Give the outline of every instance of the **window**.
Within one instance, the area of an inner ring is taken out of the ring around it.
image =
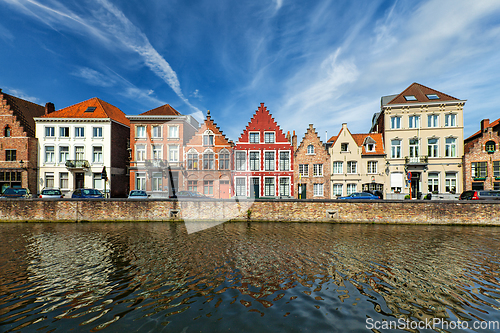
[[[151,129],[151,137],[154,138],[161,138],[162,136],[162,129],[160,125],[153,125]]]
[[[92,180],[93,188],[98,189],[103,189],[103,183],[102,174],[100,173],[93,173],[93,178]]]
[[[349,174],[353,174],[357,173],[357,162],[355,161],[348,161],[347,164],[347,173]]]
[[[213,195],[213,180],[205,180],[204,183],[204,194],[207,195]]]
[[[136,137],[139,138],[146,138],[146,126],[136,126]]]
[[[96,107],[89,107],[84,111],[87,112],[91,113],[95,111]]]
[[[48,163],[53,163],[55,162],[54,157],[54,146],[46,146],[45,149],[45,162]]]
[[[170,145],[168,146],[169,152],[168,151],[169,158],[169,162],[178,162],[179,160],[179,146],[177,145]]]
[[[313,184],[313,195],[316,196],[323,196],[323,183],[317,183]]]
[[[67,172],[63,172],[59,173],[59,187],[62,189],[68,189],[69,187],[69,176]]]
[[[391,129],[400,129],[401,127],[401,117],[399,116],[393,116],[395,117],[391,117]]]
[[[195,192],[195,193],[198,192],[197,185],[197,181],[195,180],[188,180],[188,191]]]
[[[391,192],[394,193],[400,193],[402,189],[403,185],[403,173],[401,172],[395,172],[390,174],[390,178]]]
[[[214,153],[210,152],[203,154],[203,169],[206,170],[214,170],[215,166],[215,162]]]
[[[405,95],[404,97],[406,101],[417,101],[417,98],[413,95]]]
[[[76,146],[75,149],[75,160],[81,161],[84,160],[84,147],[82,146]]]
[[[267,132],[263,135],[265,135],[264,142],[267,143],[274,143],[275,141],[275,137],[274,132]]]
[[[93,137],[96,138],[102,138],[103,134],[102,136],[102,127],[93,127]]]
[[[16,150],[10,149],[6,149],[5,152],[5,161],[16,161]]]
[[[374,152],[375,150],[375,144],[371,143],[367,143],[365,147],[365,150],[368,152]]]
[[[245,171],[246,169],[246,153],[241,151],[237,151],[235,155],[236,161],[236,170],[239,171]]]
[[[484,182],[472,182],[472,190],[484,190]]]
[[[219,153],[219,169],[222,170],[229,170],[230,168],[230,155],[228,151],[226,150],[225,150]]]
[[[84,127],[75,127],[75,137],[83,138],[84,136]]]
[[[162,184],[163,174],[160,172],[154,172],[156,173],[152,173],[152,180],[151,178],[152,184],[152,191],[162,191]]]
[[[136,148],[136,161],[145,161],[146,159],[146,149],[145,145],[137,145]]]
[[[246,182],[245,178],[236,178],[236,196],[246,196]]]
[[[493,176],[496,177],[500,177],[500,161],[493,161]]]
[[[214,135],[212,134],[206,134],[204,135],[203,136],[203,146],[213,146],[214,144]]]
[[[249,155],[250,153],[249,159],[250,157],[250,171],[259,171],[260,169],[260,159],[259,157],[260,153],[258,152],[250,152]]]
[[[349,195],[356,192],[357,186],[357,184],[352,183],[348,183],[350,184],[347,184],[347,195]]]
[[[258,132],[251,132],[249,135],[249,142],[252,143],[259,143],[260,141],[260,133]]]
[[[343,186],[343,184],[333,184],[333,195],[338,196],[342,196]]]
[[[493,182],[493,190],[499,191],[500,189],[500,182]]]
[[[488,152],[494,152],[496,148],[495,142],[493,141],[488,141],[487,143],[486,141],[485,147],[485,151]]]
[[[456,157],[456,138],[446,138],[445,143],[445,157]]]
[[[46,172],[45,175],[45,187],[50,188],[54,188],[54,173],[52,172]]]
[[[428,127],[431,128],[439,127],[439,115],[428,115]]]
[[[265,171],[274,171],[275,169],[275,153],[273,152],[265,152]]]
[[[455,172],[446,172],[445,177],[445,192],[450,193],[456,193],[457,187],[457,173]]]
[[[93,147],[93,162],[96,163],[103,163],[103,158],[102,147]]]
[[[11,128],[7,125],[5,128],[4,132],[4,136],[7,137],[11,137]]]
[[[410,158],[418,158],[419,154],[419,139],[417,138],[413,138],[409,139],[409,154]]]
[[[438,95],[436,94],[426,94],[426,97],[430,100],[435,100],[440,99]]]
[[[343,172],[343,162],[341,161],[336,161],[334,162],[333,163],[333,174],[342,174]]]
[[[193,152],[194,153],[188,153],[187,156],[187,169],[190,170],[197,170],[198,156],[198,154]]]
[[[313,176],[315,177],[319,177],[323,176],[323,164],[313,164]]]
[[[452,127],[456,126],[456,114],[446,114],[445,117],[445,126],[448,127]]]
[[[438,139],[436,138],[431,138],[429,139],[428,140],[428,157],[439,157],[438,150]]]
[[[168,126],[168,137],[172,139],[178,139],[179,137],[179,126]]]
[[[347,152],[348,150],[348,143],[341,143],[341,152]]]
[[[439,174],[437,173],[429,173],[428,176],[428,192],[432,192],[439,193]]]
[[[377,161],[368,161],[367,164],[367,173],[370,174],[376,174],[377,172]]]
[[[415,116],[415,115],[413,116],[409,116],[409,128],[419,128],[420,126],[420,116]]]
[[[391,158],[401,158],[401,140],[391,140]]]
[[[472,162],[471,165],[471,177],[474,178],[483,178],[487,177],[487,162]]]
[[[289,178],[280,178],[279,181],[280,185],[279,186],[279,190],[280,196],[289,196],[290,194],[290,182]]]
[[[152,159],[155,160],[162,160],[163,158],[162,150],[163,146],[161,145],[152,145]],[[169,147],[170,149],[170,146]]]
[[[264,196],[274,196],[275,194],[275,189],[274,178],[266,177],[265,176],[264,191]]]
[[[60,137],[63,137],[68,138],[69,136],[69,127],[60,127]]]
[[[302,177],[307,177],[309,176],[308,165],[309,164],[299,164],[299,175]]]
[[[136,190],[146,190],[146,173],[136,173]]]
[[[65,163],[69,158],[69,147],[67,146],[60,146],[59,149],[60,154],[59,161],[61,163]]]
[[[290,169],[290,158],[289,160],[290,153],[287,151],[283,152],[280,152],[279,154],[280,158],[279,163],[280,167],[280,171],[289,171]]]
[[[45,137],[55,137],[55,128],[53,127],[45,127]]]
[[[314,146],[312,145],[308,145],[307,148],[307,154],[314,154]]]

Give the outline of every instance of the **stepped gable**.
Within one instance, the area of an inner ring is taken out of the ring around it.
[[[198,144],[201,145],[203,140],[201,136],[206,130],[210,130],[214,133],[215,137],[214,146],[227,145],[233,145],[232,141],[228,139],[221,129],[213,120],[210,115],[210,111],[208,111],[207,116],[205,120],[196,133],[191,138],[185,146],[190,146]]]
[[[174,116],[181,115],[181,113],[176,110],[168,104],[166,104],[156,108],[140,114],[140,115],[147,116],[163,115]]]
[[[117,122],[130,127],[130,122],[122,111],[116,107],[98,98],[95,97],[90,99],[73,105],[56,111],[43,116],[40,118],[109,118]],[[95,108],[92,112],[88,112],[89,108]]]
[[[4,93],[0,90],[0,97],[3,97],[13,114],[20,123],[27,135],[31,137],[35,137],[35,123],[33,118],[42,116],[45,112],[45,107],[13,96],[8,94]]]
[[[481,129],[464,140],[464,153],[468,153],[477,141],[478,138],[481,137],[482,132]],[[500,123],[500,118],[488,124],[489,125],[485,128],[492,128],[499,125]]]
[[[313,132],[316,136],[321,145],[325,146],[320,138],[320,137],[313,126],[313,124],[309,124],[309,126],[301,142],[297,148],[297,151],[303,147],[304,146],[304,142],[308,133],[313,134]]]
[[[260,131],[262,138],[265,131],[275,131],[275,143],[281,143],[288,142],[288,141],[284,133],[265,106],[264,107],[264,103],[260,103],[260,106],[254,114],[243,132],[239,138],[238,142],[248,142],[249,138],[248,131]]]
[[[417,83],[413,83],[401,93],[391,100],[385,105],[402,104],[410,104],[431,102],[454,101],[458,101],[458,99],[451,96],[438,91]],[[404,96],[415,96],[416,100],[406,100]],[[434,99],[430,99],[425,95],[436,95],[440,98]]]

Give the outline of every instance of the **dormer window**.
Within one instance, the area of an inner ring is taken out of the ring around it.
[[[307,154],[314,154],[314,146],[312,145],[308,145],[307,150]]]
[[[496,145],[494,141],[490,141],[486,142],[485,146],[485,150],[486,152],[491,153],[495,152],[496,148]]]
[[[348,152],[348,143],[341,143],[341,152]]]
[[[203,136],[203,146],[214,146],[214,135],[212,131],[206,131]]]
[[[371,143],[367,143],[365,148],[367,152],[374,152],[375,150],[375,144]]]

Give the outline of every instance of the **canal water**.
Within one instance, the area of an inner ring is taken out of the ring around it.
[[[500,321],[500,228],[441,226],[287,223],[222,223],[189,235],[184,223],[0,224],[0,332],[341,332],[398,331],[405,329],[416,332],[448,331],[453,332],[494,332],[499,330],[494,325]],[[424,327],[432,319],[438,326]]]

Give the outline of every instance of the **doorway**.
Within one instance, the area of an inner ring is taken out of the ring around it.
[[[230,185],[229,180],[220,180],[219,185],[219,198],[224,199],[229,199],[230,197]]]
[[[411,197],[413,198],[420,199],[419,196],[421,196],[421,173],[419,172],[412,172],[411,175]]]
[[[251,198],[259,198],[260,192],[260,187],[259,183],[260,179],[258,178],[251,178]]]
[[[306,184],[298,184],[298,199],[306,199],[306,188],[307,188]]]
[[[74,188],[75,190],[80,188],[84,188],[85,187],[84,180],[84,173],[82,172],[76,172],[74,178],[75,181],[74,182],[75,187]]]

